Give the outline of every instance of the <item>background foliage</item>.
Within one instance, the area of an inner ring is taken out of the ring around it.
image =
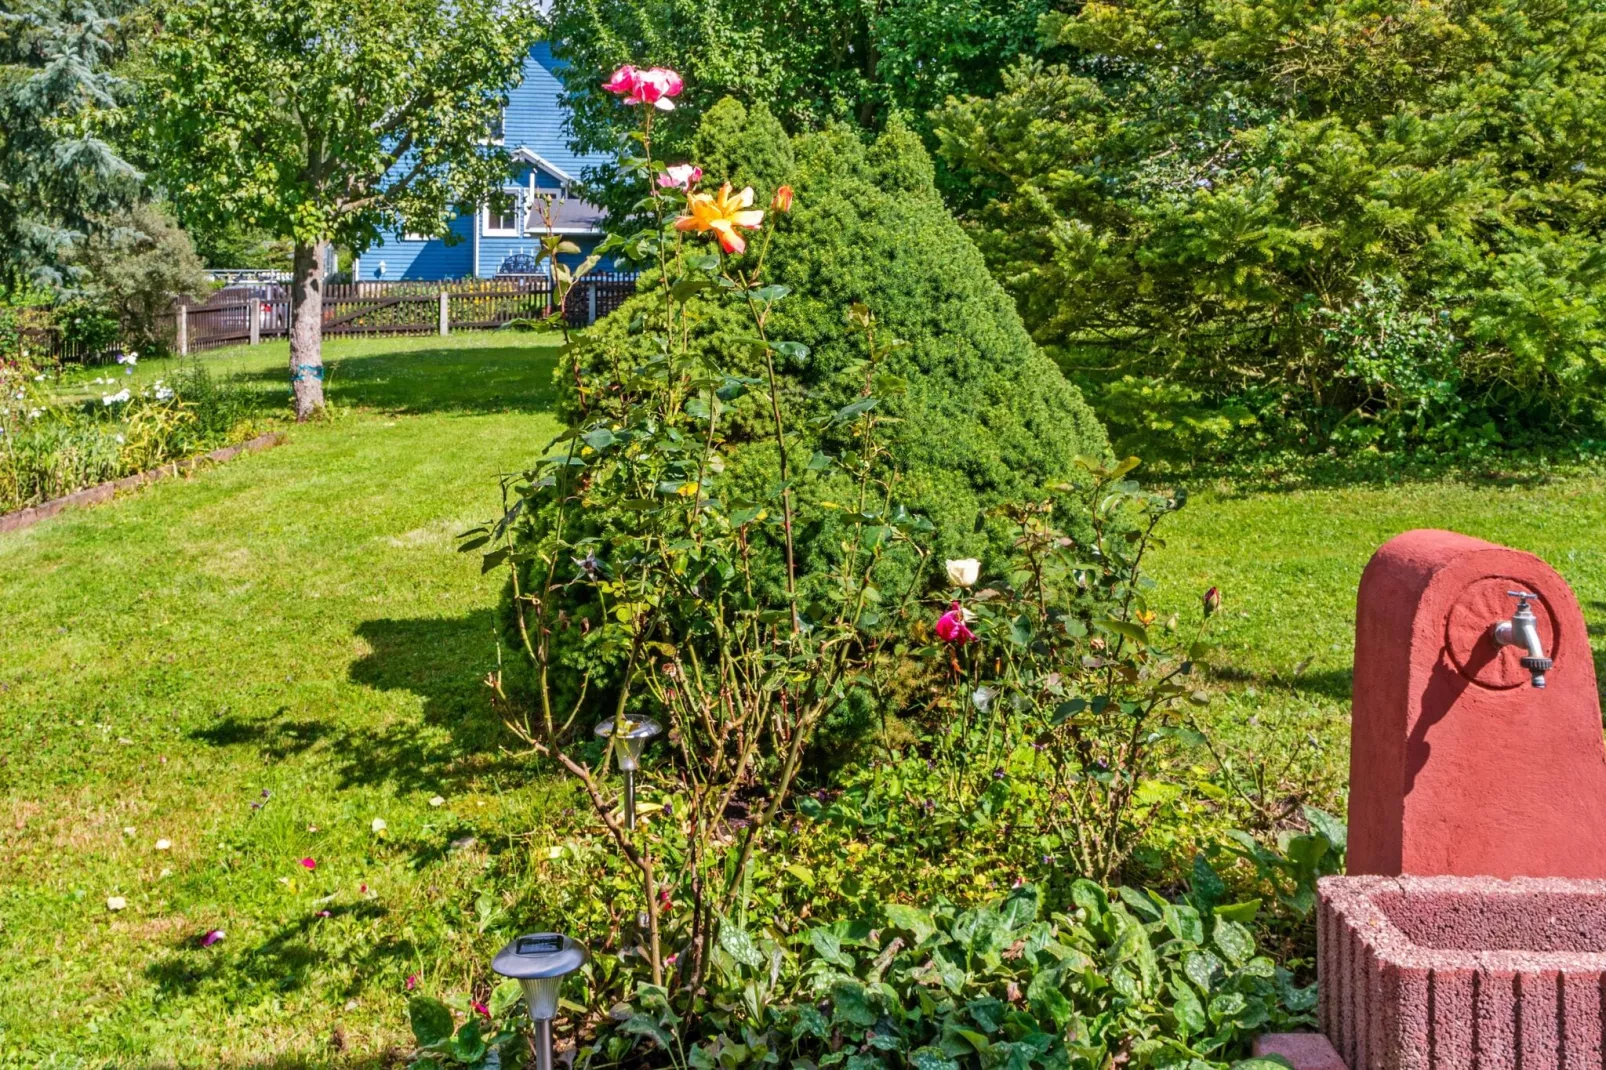
[[[771,108],[789,132],[798,133],[839,121],[876,130],[900,116],[922,133],[928,131],[927,112],[951,94],[988,93],[999,87],[999,74],[1012,56],[1037,49],[1035,29],[1039,16],[1050,9],[1049,0],[881,0],[875,4],[852,0],[764,0],[756,3],[737,0],[557,0],[551,13],[551,36],[559,56],[572,64],[564,77],[577,145],[587,151],[613,152],[633,123],[598,86],[599,76],[623,63],[670,65],[686,76],[687,90],[676,102],[695,118],[726,96]],[[598,195],[615,211],[627,210],[634,198],[620,192],[620,173],[611,165],[598,169]],[[672,131],[659,147],[666,160],[684,152],[693,127],[684,125],[678,141]]]
[[[1606,129],[1606,14],[1592,0],[1348,1],[1283,4],[1243,0],[1201,6],[1176,0],[1094,0],[1043,19],[1048,57],[1016,63],[997,97],[954,100],[935,116],[944,158],[969,176],[966,213],[991,266],[1017,299],[1033,334],[1073,372],[1095,383],[1118,438],[1162,444],[1195,458],[1290,443],[1302,448],[1419,445],[1450,451],[1543,433],[1599,436],[1606,374],[1601,303],[1601,148]]]

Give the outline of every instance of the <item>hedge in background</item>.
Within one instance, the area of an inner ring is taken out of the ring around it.
[[[1182,0],[1099,1],[1062,5],[1041,27],[1053,62],[1022,61],[996,97],[953,101],[936,117],[942,156],[971,179],[967,216],[992,268],[1015,296],[1036,339],[1104,392],[1100,410],[1120,418],[1119,433],[1148,439],[1165,431],[1183,451],[1231,450],[1240,444],[1469,446],[1541,430],[1600,437],[1606,394],[1606,196],[1606,14],[1594,0],[1340,0],[1278,5],[1246,0],[1200,5]]]

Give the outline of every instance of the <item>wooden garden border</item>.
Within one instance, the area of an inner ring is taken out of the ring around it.
[[[0,516],[0,533],[24,529],[68,509],[104,502],[113,499],[118,493],[183,473],[187,474],[205,462],[223,463],[245,453],[256,452],[274,447],[286,440],[283,432],[270,432],[237,445],[218,449],[202,455],[172,462],[147,471],[87,488],[40,504]]]

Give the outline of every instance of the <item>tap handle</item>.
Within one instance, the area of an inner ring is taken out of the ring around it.
[[[1527,608],[1530,601],[1539,601],[1539,596],[1533,593],[1519,590],[1520,591],[1507,591],[1508,596],[1516,598],[1520,601],[1516,610],[1519,612]]]

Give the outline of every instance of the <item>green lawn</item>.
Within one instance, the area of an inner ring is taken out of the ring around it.
[[[237,1066],[385,1066],[405,1040],[406,977],[434,995],[458,995],[485,981],[485,963],[508,928],[560,923],[542,897],[554,801],[516,756],[505,754],[480,681],[496,664],[491,622],[500,586],[454,549],[453,534],[495,512],[497,475],[536,458],[556,427],[547,412],[554,357],[544,339],[490,334],[330,344],[331,420],[291,429],[287,445],[0,538],[0,852],[0,1065]],[[1443,483],[1247,495],[1203,490],[1171,524],[1156,560],[1160,601],[1182,607],[1213,583],[1225,592],[1214,678],[1223,737],[1249,752],[1298,755],[1298,770],[1341,806],[1355,582],[1372,550],[1409,526],[1445,526],[1538,551],[1578,588],[1600,649],[1606,642],[1606,480],[1584,476],[1518,487]],[[203,358],[259,387],[266,405],[283,399],[286,355],[282,344]],[[92,392],[99,373],[76,375],[72,388]],[[169,373],[142,362],[136,381]],[[207,949],[199,938],[216,928],[226,936]]]
[[[1225,604],[1212,632],[1218,646],[1212,677],[1223,694],[1214,715],[1223,735],[1247,753],[1280,761],[1288,757],[1313,776],[1330,805],[1341,806],[1348,761],[1348,717],[1357,585],[1369,557],[1389,538],[1413,528],[1445,528],[1537,553],[1575,588],[1587,618],[1599,674],[1606,670],[1606,480],[1596,474],[1511,484],[1491,482],[1432,482],[1238,495],[1218,489],[1200,491],[1165,530],[1167,545],[1154,558],[1159,601],[1173,606],[1193,603],[1211,584],[1221,588]]]
[[[287,445],[0,538],[0,786],[5,800],[0,829],[0,1051],[24,1066],[64,1052],[144,1066],[338,1062],[365,1065],[405,1036],[405,976],[416,973],[430,992],[462,991],[488,960],[478,880],[512,832],[530,828],[531,793],[506,794],[527,778],[499,757],[481,680],[495,666],[491,627],[498,586],[455,549],[454,534],[497,510],[497,477],[538,457],[556,426],[546,413],[554,360],[544,339],[487,334],[329,345],[332,420],[291,429]],[[285,389],[283,345],[206,357],[208,364],[260,384],[268,399]],[[208,950],[197,942],[211,928],[227,935]],[[163,375],[163,366],[141,364],[139,380]]]

